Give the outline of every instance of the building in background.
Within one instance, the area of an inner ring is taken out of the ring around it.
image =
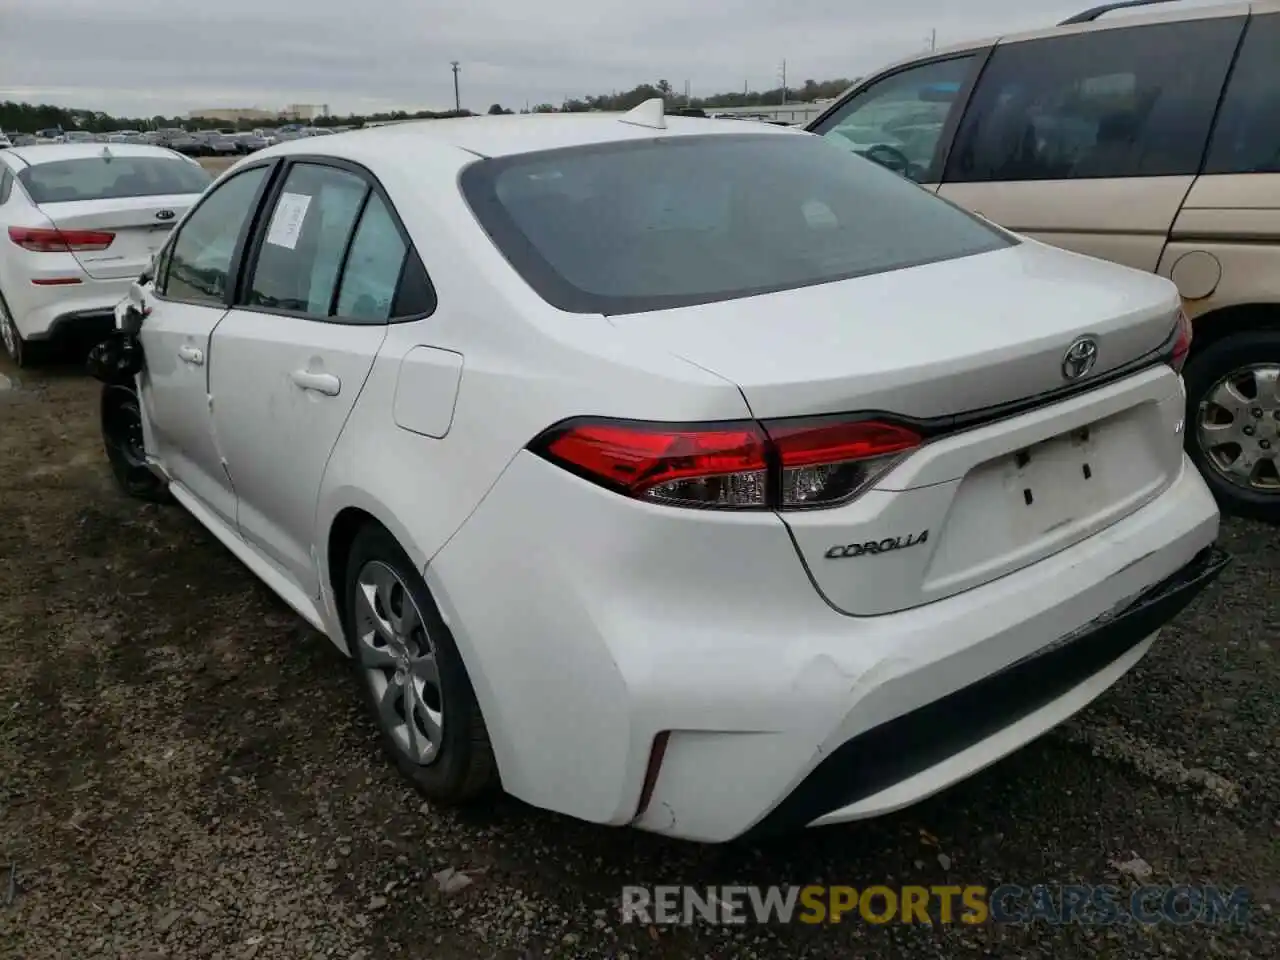
[[[328,105],[304,104],[291,104],[277,110],[268,110],[252,107],[212,107],[189,111],[188,120],[209,120],[232,124],[242,122],[269,122],[282,119],[295,122],[305,122],[329,116]]]

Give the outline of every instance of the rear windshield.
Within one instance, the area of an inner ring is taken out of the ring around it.
[[[17,175],[34,203],[44,203],[182,194],[201,194],[211,181],[210,175],[196,164],[178,157],[135,156],[106,158],[96,157],[48,162],[25,168]]]
[[[667,138],[581,147],[478,161],[463,172],[460,187],[483,227],[518,272],[550,304],[571,312],[612,314],[633,313],[724,300],[845,279],[995,250],[1017,241],[884,168],[818,136],[737,134]]]

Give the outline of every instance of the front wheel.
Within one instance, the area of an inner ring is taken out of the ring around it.
[[[1187,449],[1225,513],[1280,523],[1280,330],[1259,329],[1227,336],[1194,353],[1183,372],[1188,394]]]
[[[401,772],[427,799],[446,804],[459,804],[489,792],[499,784],[489,737],[469,678],[449,630],[440,616],[425,583],[395,539],[383,527],[371,525],[361,530],[354,539],[346,569],[345,633],[369,708],[380,730],[383,746]]]
[[[166,503],[171,501],[167,485],[147,467],[140,408],[136,390],[127,386],[110,384],[103,387],[101,401],[101,425],[105,452],[113,475],[122,492],[133,498],[149,502]]]

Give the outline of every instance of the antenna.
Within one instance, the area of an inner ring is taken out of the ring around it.
[[[635,126],[657,129],[666,129],[664,109],[664,100],[660,97],[646,100],[620,117],[619,122]]]

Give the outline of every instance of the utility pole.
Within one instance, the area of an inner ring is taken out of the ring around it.
[[[931,53],[936,51],[936,38],[937,32],[935,28],[931,30],[930,41],[930,51]]]
[[[781,105],[785,105],[787,101],[786,59],[784,59],[781,64],[781,70],[780,74],[781,80]]]
[[[459,61],[451,61],[451,67],[453,75],[453,79],[455,94],[455,111],[460,112],[459,77]]]

